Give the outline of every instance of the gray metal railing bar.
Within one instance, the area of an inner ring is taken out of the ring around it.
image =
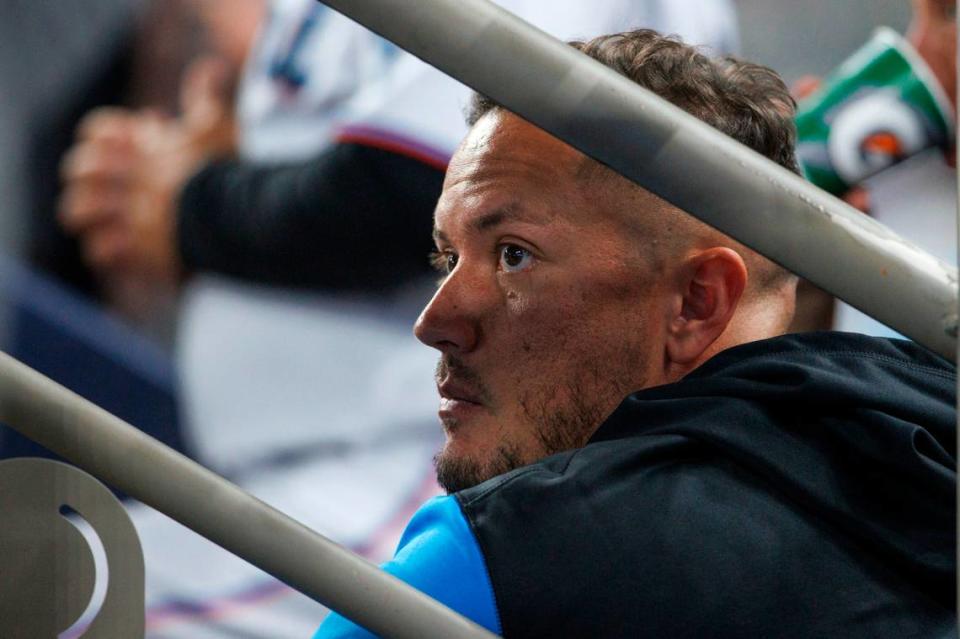
[[[396,639],[453,638],[489,639],[494,635],[344,548],[300,524],[193,461],[167,447],[11,357],[0,352],[0,421],[111,485],[163,513],[317,601],[337,611],[379,635]]]
[[[957,269],[924,252],[867,216],[579,52],[486,0],[321,0],[327,4],[644,187],[944,357],[954,361],[957,356]]]

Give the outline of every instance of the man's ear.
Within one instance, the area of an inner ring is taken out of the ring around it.
[[[680,297],[679,312],[669,320],[667,335],[667,356],[674,363],[682,365],[694,364],[725,330],[735,312],[748,279],[747,270],[744,260],[735,250],[725,247],[714,247],[697,253],[686,262],[681,272],[678,284]]]

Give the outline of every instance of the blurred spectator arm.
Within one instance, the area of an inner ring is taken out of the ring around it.
[[[336,144],[309,161],[291,165],[267,166],[230,159],[210,163],[190,179],[180,195],[176,236],[181,259],[188,270],[212,271],[264,283],[323,289],[384,290],[426,271],[431,232],[431,213],[439,195],[443,170],[397,153],[353,143]]]

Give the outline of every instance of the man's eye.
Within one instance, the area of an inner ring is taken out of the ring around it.
[[[503,270],[509,272],[517,272],[525,270],[530,267],[533,259],[532,253],[521,247],[513,244],[505,244],[500,249],[500,265]]]
[[[458,260],[458,256],[454,253],[446,251],[435,251],[430,254],[430,262],[434,269],[445,275],[453,271],[457,264]]]
[[[458,262],[458,256],[452,253],[448,253],[445,257],[445,268],[447,273],[452,272],[456,266]]]

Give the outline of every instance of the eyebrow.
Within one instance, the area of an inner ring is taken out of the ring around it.
[[[486,231],[499,225],[510,219],[538,225],[545,225],[545,220],[540,216],[532,215],[517,202],[513,202],[486,213],[470,221],[469,225],[472,230],[479,232]],[[446,235],[434,226],[433,235],[434,239],[446,241]]]

